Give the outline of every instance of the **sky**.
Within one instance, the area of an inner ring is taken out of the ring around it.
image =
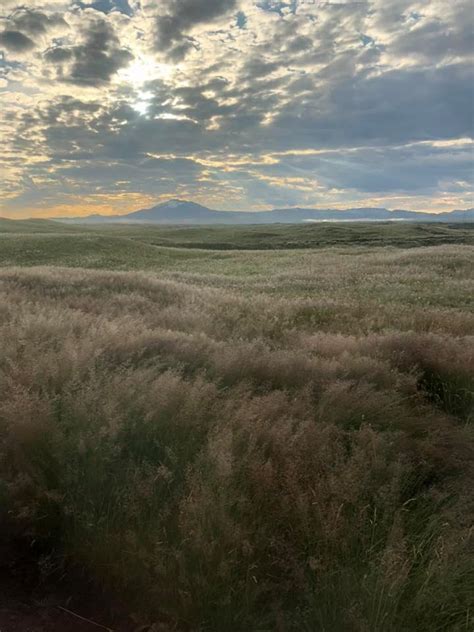
[[[313,0],[17,0],[0,0],[0,217],[52,217],[126,213],[177,197],[223,210],[258,210],[287,207],[340,208],[371,206],[439,212],[473,207],[473,189],[474,9],[471,0],[374,0],[327,2]]]

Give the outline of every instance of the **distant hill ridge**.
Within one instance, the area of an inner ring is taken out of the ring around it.
[[[59,221],[79,223],[147,223],[170,224],[257,224],[280,223],[296,223],[318,221],[373,221],[474,222],[474,209],[458,210],[436,214],[405,210],[389,210],[385,208],[351,208],[343,210],[304,208],[285,208],[266,211],[224,211],[214,210],[193,202],[179,199],[172,199],[147,209],[139,210],[123,215],[115,215],[107,216],[99,215],[71,218],[61,218]]]

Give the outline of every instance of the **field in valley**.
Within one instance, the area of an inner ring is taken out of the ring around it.
[[[472,534],[474,491],[474,225],[341,224],[207,228],[123,226],[85,227],[43,221],[19,222],[0,221],[0,517],[18,535],[36,543],[43,568],[80,569],[90,581],[124,604],[140,623],[155,623],[153,630],[333,632],[469,632],[474,625]]]

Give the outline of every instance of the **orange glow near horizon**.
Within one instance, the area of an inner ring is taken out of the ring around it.
[[[145,208],[156,203],[156,197],[137,193],[128,195],[125,197],[121,194],[117,196],[103,196],[104,199],[94,199],[101,196],[95,196],[85,197],[83,202],[79,200],[69,204],[61,204],[52,206],[47,210],[43,209],[27,208],[20,211],[14,211],[0,208],[0,216],[11,219],[43,218],[48,219],[52,219],[64,217],[83,217],[94,214],[98,214],[107,216],[125,214],[130,212],[135,209]]]

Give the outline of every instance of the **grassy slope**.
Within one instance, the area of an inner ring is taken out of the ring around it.
[[[123,234],[139,240],[157,245],[190,248],[200,248],[217,250],[242,249],[255,249],[259,250],[317,248],[332,246],[347,246],[356,245],[410,247],[448,243],[467,243],[474,244],[474,224],[412,224],[390,223],[313,223],[311,224],[221,227],[182,227],[162,226],[131,227],[113,226],[98,229],[105,234]]]
[[[413,247],[457,243],[474,244],[474,224],[392,223],[316,223],[291,225],[241,226],[200,226],[114,225],[68,225],[46,220],[35,220],[15,221],[0,218],[0,234],[47,234],[98,235],[109,238],[121,237],[158,246],[211,249],[213,250],[254,249],[260,250],[317,248],[335,246],[376,246]]]
[[[386,253],[388,248],[413,248],[449,244],[457,246],[474,244],[474,225],[344,224],[330,224],[252,227],[200,227],[114,226],[98,227],[66,226],[57,222],[0,220],[0,266],[19,265],[23,266],[50,265],[121,270],[148,270],[203,274],[219,272],[228,276],[247,277],[283,269],[296,271],[302,262],[311,267],[317,251],[323,248],[327,257],[335,248],[337,253],[350,254]]]
[[[474,352],[473,279],[474,249],[467,244],[405,249],[367,246],[367,233],[375,227],[345,226],[326,249],[219,252],[148,244],[166,234],[176,244],[181,233],[220,243],[239,238],[227,229],[160,229],[112,227],[62,234],[9,235],[0,240],[0,498],[31,536],[84,567],[98,583],[114,589],[142,614],[158,618],[169,630],[320,630],[330,632],[469,631],[472,627],[472,560],[468,551],[473,503],[472,443]],[[271,227],[282,240],[303,227]],[[262,227],[245,229],[241,239],[261,239]],[[353,230],[363,231],[362,243],[355,240]],[[376,230],[400,231],[399,225]],[[412,233],[410,245],[420,245]]]
[[[16,234],[61,233],[73,233],[78,232],[78,227],[64,224],[50,220],[42,219],[14,220],[0,217],[0,235],[5,234]],[[79,232],[82,232],[88,229],[79,228]]]

